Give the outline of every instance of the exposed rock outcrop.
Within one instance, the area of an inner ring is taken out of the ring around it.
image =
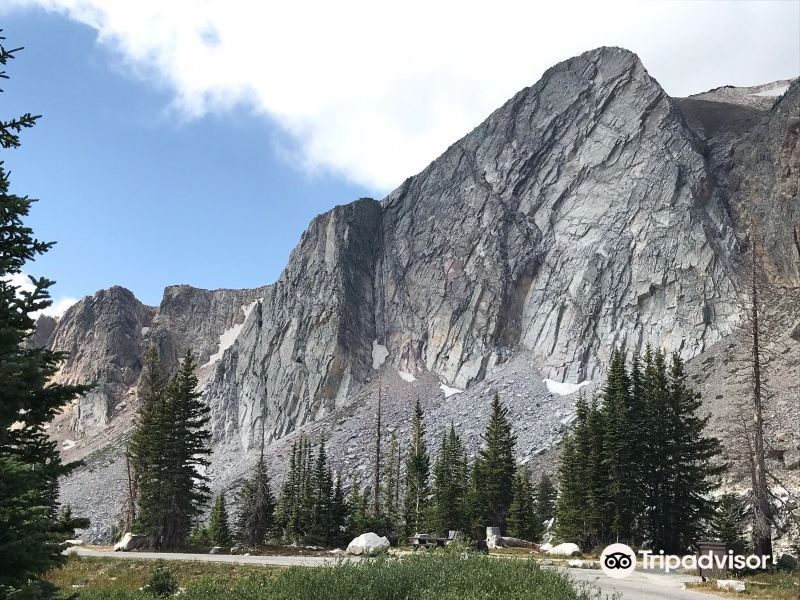
[[[800,288],[800,84],[796,80],[749,90],[723,88],[685,99],[670,98],[631,51],[602,47],[553,66],[536,85],[524,89],[422,171],[379,202],[364,198],[314,218],[275,284],[252,290],[198,290],[185,285],[167,288],[159,308],[146,307],[121,288],[101,292],[71,308],[58,322],[42,319],[33,342],[74,353],[58,377],[105,382],[98,396],[86,396],[71,416],[77,433],[103,427],[136,383],[144,347],[153,343],[171,368],[187,348],[198,354],[205,399],[211,405],[215,450],[209,473],[221,488],[240,477],[263,424],[275,468],[282,463],[297,432],[328,436],[332,463],[347,475],[367,463],[358,435],[373,412],[378,372],[384,385],[385,426],[400,434],[406,431],[413,398],[423,400],[434,438],[453,421],[471,452],[479,446],[487,400],[496,392],[508,404],[520,442],[520,459],[552,466],[554,452],[570,423],[574,397],[555,394],[559,383],[600,380],[612,350],[623,343],[633,352],[649,344],[690,358],[690,372],[715,412],[726,412],[719,399],[743,395],[741,369],[719,369],[706,375],[703,360],[740,361],[747,261],[755,232],[765,244],[764,276],[780,297],[768,307],[782,336],[774,347],[783,357],[774,364],[795,369],[800,351],[792,332],[800,320],[794,296]],[[98,453],[87,464],[104,477],[119,476],[119,461]],[[88,467],[64,483],[71,500],[93,477]],[[797,383],[787,376],[778,395],[781,410],[798,412],[788,404]],[[96,519],[114,510],[92,505]],[[124,426],[111,443],[118,452]],[[788,436],[786,451],[797,446],[795,437]],[[726,435],[723,421],[713,426]]]

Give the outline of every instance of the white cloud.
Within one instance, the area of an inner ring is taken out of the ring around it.
[[[295,143],[283,152],[310,170],[329,170],[379,191],[386,191],[423,167],[519,89],[536,81],[546,68],[563,59],[600,45],[620,45],[638,52],[648,69],[672,95],[684,95],[725,84],[755,84],[797,75],[800,70],[800,5],[795,2],[596,2],[430,1],[410,0],[390,4],[372,1],[262,2],[236,0],[10,0],[14,7],[40,5],[97,29],[99,43],[120,53],[120,68],[174,92],[173,108],[187,119],[244,106],[278,123]]]
[[[61,317],[67,309],[77,302],[77,299],[65,296],[61,296],[53,299],[53,303],[44,310],[33,313],[33,319],[37,318],[41,313],[55,318]],[[21,291],[33,291],[34,287],[30,280],[28,275],[24,273],[20,273],[9,276],[6,280]]]

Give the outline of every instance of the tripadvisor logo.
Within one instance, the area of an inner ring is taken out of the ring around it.
[[[621,579],[629,576],[636,569],[636,554],[629,546],[619,543],[608,545],[603,551],[600,558],[601,570],[608,576],[615,579]]]
[[[745,568],[765,570],[769,565],[770,557],[753,555],[749,556],[735,555],[731,549],[723,555],[702,554],[698,556],[691,555],[681,556],[665,556],[662,550],[657,556],[647,550],[641,550],[642,566],[646,569],[660,569],[668,573],[680,569],[693,570],[699,568],[705,569],[740,570]],[[608,546],[603,550],[600,559],[600,566],[602,571],[611,578],[620,579],[627,577],[635,570],[637,563],[636,554],[628,545],[616,543]]]

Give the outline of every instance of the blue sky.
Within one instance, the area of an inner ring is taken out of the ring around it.
[[[270,140],[283,135],[275,126],[243,109],[224,116],[209,115],[190,121],[170,112],[167,92],[122,74],[112,53],[95,44],[96,35],[88,27],[37,11],[6,16],[3,20],[7,47],[26,46],[6,70],[12,78],[4,83],[1,97],[3,118],[25,111],[43,115],[36,127],[24,133],[20,149],[2,152],[6,167],[12,171],[12,191],[38,199],[28,222],[41,240],[57,240],[57,246],[26,270],[58,280],[53,296],[79,297],[116,284],[130,288],[144,303],[158,304],[166,284],[185,283],[205,288],[260,286],[275,280],[311,217],[332,207],[370,194],[370,190],[329,174],[312,174],[290,167]]]
[[[513,0],[409,0],[393,4],[362,0],[271,2],[244,0],[0,0],[0,22],[10,45],[27,47],[7,69],[11,76],[0,99],[3,119],[26,110],[44,115],[37,127],[24,133],[22,148],[2,153],[16,192],[39,198],[29,222],[40,237],[59,244],[27,270],[56,279],[55,298],[77,298],[116,284],[126,286],[147,304],[157,304],[166,285],[184,283],[206,288],[259,286],[275,280],[311,217],[362,196],[380,197],[422,168],[520,89],[535,82],[550,65],[600,45],[619,46],[636,51],[649,71],[672,96],[683,96],[723,85],[754,85],[800,75],[800,1],[572,1],[536,3]]]

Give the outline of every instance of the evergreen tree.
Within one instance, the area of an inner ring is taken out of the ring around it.
[[[145,364],[145,397],[140,399],[140,411],[130,449],[136,479],[138,483],[138,509],[136,529],[149,537],[151,545],[163,549],[173,549],[185,543],[209,496],[206,477],[200,472],[208,466],[209,409],[200,399],[201,394],[197,391],[196,362],[188,350],[177,373],[165,386],[159,383],[162,370],[159,360],[150,353],[150,362]]]
[[[670,527],[664,550],[673,553],[685,552],[694,544],[702,532],[702,523],[714,517],[714,504],[709,498],[709,493],[713,488],[713,477],[722,472],[723,466],[711,466],[711,460],[720,453],[721,447],[718,439],[704,434],[710,415],[701,417],[697,414],[702,405],[700,394],[689,388],[683,362],[678,353],[673,353],[670,366],[668,395],[672,419],[670,435],[666,442],[671,485],[669,516]]]
[[[476,468],[478,483],[477,502],[478,518],[483,517],[486,525],[504,528],[513,497],[513,485],[516,468],[515,451],[516,437],[512,432],[507,411],[496,394],[492,401],[490,419],[483,439],[485,444],[476,457]]]
[[[138,406],[134,429],[129,444],[128,453],[133,476],[133,486],[130,501],[135,502],[134,517],[134,528],[138,532],[149,536],[150,545],[156,545],[166,510],[166,489],[160,485],[167,478],[166,469],[169,458],[165,456],[166,387],[167,383],[158,354],[154,347],[150,347],[145,353],[143,367],[137,392]]]
[[[451,530],[462,530],[468,527],[466,500],[468,477],[466,456],[464,447],[452,424],[449,433],[443,436],[438,455],[433,467],[433,483],[428,522],[430,526],[435,532],[445,535]]]
[[[583,393],[579,393],[576,405],[576,419],[573,432],[565,437],[562,445],[561,460],[559,470],[560,493],[556,502],[556,534],[560,539],[577,543],[583,547],[587,547],[591,536],[591,521],[590,479],[588,471],[588,455],[583,453],[591,443],[589,428],[589,416],[590,408]]]
[[[418,399],[414,411],[411,428],[411,439],[409,447],[409,454],[406,460],[405,509],[405,519],[407,531],[409,535],[422,531],[425,525],[425,519],[429,490],[429,482],[430,460],[424,438],[423,413]]]
[[[227,509],[224,492],[218,495],[212,509],[208,529],[208,534],[212,543],[217,546],[229,546],[231,542],[231,535],[229,525]]]
[[[711,523],[710,532],[713,537],[726,544],[728,550],[733,550],[734,554],[743,555],[746,551],[743,533],[743,512],[736,494],[728,493],[721,497],[716,507],[715,514]]]
[[[543,520],[536,509],[535,495],[530,472],[526,467],[519,467],[515,476],[513,487],[513,500],[509,509],[508,522],[508,532],[511,536],[534,542],[538,541],[544,532]]]
[[[54,384],[49,382],[67,354],[26,347],[26,342],[34,327],[34,314],[50,305],[48,289],[54,282],[45,278],[31,279],[33,291],[24,291],[12,282],[12,277],[20,275],[25,264],[49,250],[52,244],[34,239],[32,230],[21,222],[28,215],[32,200],[9,193],[9,178],[0,161],[0,566],[0,598],[20,598],[35,599],[55,597],[55,587],[40,578],[43,573],[63,563],[63,542],[71,536],[75,527],[88,527],[88,521],[74,518],[69,510],[59,518],[58,479],[73,470],[78,464],[63,465],[56,444],[49,439],[44,428],[63,406],[88,390],[85,386]],[[38,117],[26,114],[18,118],[0,122],[0,149],[18,148],[20,130],[33,126]],[[0,69],[20,50],[7,50],[0,44]],[[0,77],[7,78],[4,69]]]
[[[308,534],[313,522],[314,504],[310,444],[305,436],[300,436],[299,440],[294,442],[291,451],[287,473],[278,504],[278,524],[283,530],[285,539],[292,541]]]
[[[208,479],[204,474],[209,464],[208,456],[211,452],[209,445],[211,435],[208,425],[210,421],[210,409],[201,399],[202,393],[197,389],[198,381],[196,375],[197,364],[191,352],[187,350],[174,380],[173,393],[169,398],[173,425],[166,430],[171,443],[170,454],[173,458],[173,466],[169,475],[173,486],[173,494],[169,501],[171,510],[165,525],[165,534],[163,538],[163,548],[175,548],[183,544],[188,536],[197,517],[201,515],[210,495],[207,483]]]
[[[550,521],[555,515],[555,507],[557,492],[552,480],[549,475],[545,473],[540,478],[536,488],[536,510],[543,521]]]
[[[236,531],[238,540],[249,547],[256,547],[265,543],[268,535],[275,527],[275,518],[276,502],[272,492],[269,474],[262,454],[261,458],[256,464],[250,478],[245,481],[237,493],[238,514]]]
[[[599,409],[596,398],[588,408],[582,397],[578,399],[576,429],[564,441],[560,471],[561,491],[557,506],[557,531],[560,537],[574,541],[587,548],[619,541],[635,544],[645,541],[651,548],[669,553],[683,553],[698,539],[704,524],[713,516],[713,505],[708,498],[712,479],[721,469],[710,465],[712,458],[719,453],[719,441],[704,434],[708,417],[699,417],[700,399],[688,386],[682,360],[675,353],[668,371],[664,355],[647,347],[642,363],[634,358],[632,376],[627,375],[622,351],[614,353],[604,391],[604,405]]]
[[[333,536],[330,541],[335,543],[342,539],[342,535],[347,531],[347,526],[350,515],[347,501],[344,495],[341,478],[340,474],[336,474],[333,499],[333,511],[332,509],[334,527]]]
[[[350,492],[347,503],[349,516],[348,523],[348,529],[352,538],[360,535],[368,530],[370,525],[369,510],[369,489],[362,490],[360,481],[356,475],[353,475]]]
[[[256,547],[265,543],[268,535],[275,527],[275,520],[276,502],[271,487],[270,479],[265,460],[265,437],[264,422],[262,418],[261,427],[261,442],[259,459],[254,468],[252,476],[244,481],[242,486],[237,493],[238,514],[236,528],[236,536],[240,542],[250,547]]]
[[[313,506],[313,520],[310,530],[312,534],[330,541],[337,533],[337,524],[335,523],[334,488],[333,475],[327,464],[327,457],[324,438],[320,442],[314,468],[312,484]]]
[[[383,514],[389,534],[392,538],[397,539],[401,534],[401,524],[402,520],[400,502],[400,450],[395,434],[391,432],[388,448],[386,452],[383,476]]]
[[[603,446],[602,451],[603,469],[608,478],[602,511],[604,524],[603,529],[607,529],[610,535],[609,540],[630,539],[634,515],[633,500],[637,491],[631,474],[631,467],[636,461],[636,438],[632,437],[629,419],[631,402],[631,385],[625,362],[625,352],[624,348],[613,353],[603,392]]]

